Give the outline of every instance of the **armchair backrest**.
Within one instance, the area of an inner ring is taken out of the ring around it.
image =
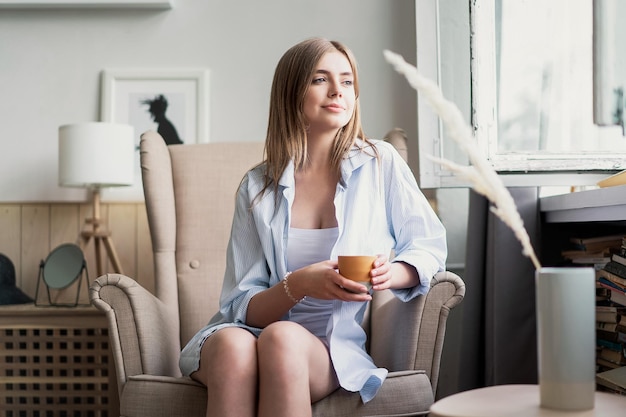
[[[158,133],[150,131],[143,134],[141,140],[141,165],[146,207],[153,248],[155,267],[155,286],[156,296],[167,305],[171,312],[179,317],[181,347],[206,323],[217,310],[225,266],[226,250],[231,226],[236,190],[245,172],[262,160],[264,143],[258,142],[234,143],[230,142],[175,145],[166,146],[165,141]]]

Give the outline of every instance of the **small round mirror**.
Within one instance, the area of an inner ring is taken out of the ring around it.
[[[43,270],[43,279],[47,286],[52,289],[62,289],[67,287],[80,277],[85,262],[82,250],[76,244],[61,244],[49,254],[44,263]]]

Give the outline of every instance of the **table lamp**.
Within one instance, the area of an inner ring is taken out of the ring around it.
[[[102,276],[101,244],[104,244],[109,259],[115,272],[123,273],[120,263],[111,238],[111,233],[107,229],[105,223],[100,217],[100,189],[106,187],[128,186],[134,183],[134,129],[131,125],[99,122],[82,123],[59,126],[59,185],[67,187],[80,187],[89,189],[92,195],[93,209],[93,217],[86,219],[87,228],[81,232],[81,249],[85,248],[92,239],[94,242],[97,274]]]

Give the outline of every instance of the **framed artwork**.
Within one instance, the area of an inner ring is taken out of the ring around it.
[[[103,190],[103,200],[143,200],[143,193],[139,157],[139,142],[141,134],[148,130],[153,130],[159,132],[167,144],[184,144],[209,142],[209,71],[205,69],[106,69],[102,72],[101,85],[101,121],[128,124],[134,127],[134,134],[136,139],[135,172],[135,183],[132,187],[110,188]]]

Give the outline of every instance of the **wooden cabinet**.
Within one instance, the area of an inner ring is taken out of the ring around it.
[[[32,304],[0,306],[0,417],[108,417],[119,416],[119,404],[114,366],[108,334],[108,327],[104,314],[92,307],[37,307]]]

